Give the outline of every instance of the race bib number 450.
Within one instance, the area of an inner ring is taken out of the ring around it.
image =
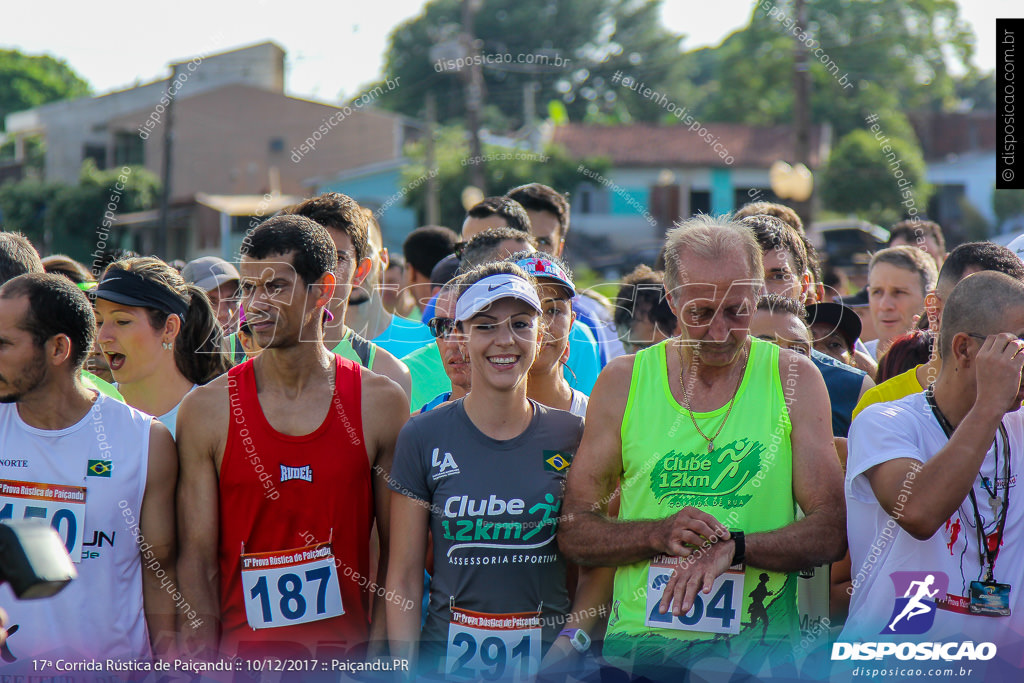
[[[698,592],[695,596],[693,605],[687,614],[676,617],[672,613],[671,608],[664,614],[659,613],[659,605],[672,573],[685,559],[659,557],[651,562],[648,576],[645,626],[651,627],[721,634],[738,634],[741,626],[741,608],[743,600],[744,572],[730,569],[716,579],[709,594]]]
[[[86,496],[87,487],[6,480],[0,480],[0,521],[7,520],[38,519],[49,523],[60,535],[73,562],[80,563],[85,526]]]
[[[344,614],[336,565],[329,544],[325,543],[290,550],[242,555],[241,574],[247,623],[254,629],[273,628],[327,619]]]
[[[480,680],[525,680],[537,674],[541,659],[541,626],[540,617],[537,613],[485,614],[452,607],[449,628],[445,673],[452,678]]]

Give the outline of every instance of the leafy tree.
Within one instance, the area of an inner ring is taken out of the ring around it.
[[[617,71],[655,89],[663,89],[678,65],[680,36],[672,34],[660,24],[660,0],[482,0],[473,25],[480,53],[491,55],[548,55],[549,64],[502,63],[481,65],[486,92],[484,121],[496,128],[516,128],[524,123],[524,90],[534,83],[537,114],[542,118],[547,101],[558,100],[564,103],[572,120],[604,116],[657,119],[665,112],[661,106],[611,80]],[[394,28],[385,59],[385,72],[389,78],[400,77],[401,86],[378,101],[378,106],[422,118],[426,93],[431,92],[437,96],[438,120],[443,123],[461,119],[465,113],[465,99],[459,71],[436,66],[436,45],[456,50],[461,29],[461,0],[430,0],[420,15]],[[556,67],[555,56],[569,63]],[[453,60],[460,53],[449,51],[447,56]]]
[[[485,169],[487,183],[493,194],[501,194],[514,187],[531,182],[543,183],[563,192],[573,192],[579,184],[587,179],[578,172],[581,162],[589,169],[605,175],[610,164],[602,159],[573,160],[560,148],[550,147],[541,154],[489,145],[484,145]],[[470,185],[470,166],[478,162],[470,156],[469,146],[461,129],[450,127],[440,131],[435,142],[436,172],[435,181],[438,185],[441,224],[459,230],[466,214],[460,200],[463,189]],[[409,190],[404,203],[416,210],[419,224],[426,223],[427,175],[424,144],[420,142],[407,145],[406,154],[414,161],[403,171],[403,185]]]
[[[80,260],[88,260],[97,240],[97,232],[103,224],[105,211],[113,204],[115,215],[154,208],[158,200],[160,183],[156,176],[142,167],[131,167],[131,173],[123,174],[121,169],[99,171],[92,160],[87,160],[83,165],[78,185],[73,185],[30,178],[0,186],[0,216],[4,229],[22,232],[43,252],[61,252]]]
[[[33,108],[53,101],[90,95],[90,86],[63,61],[46,55],[28,55],[15,50],[0,50],[0,131],[4,130],[6,114]]]
[[[821,194],[827,209],[860,217],[881,224],[891,224],[905,216],[920,215],[925,211],[932,189],[925,181],[925,166],[918,147],[913,143],[892,136],[887,142],[881,142],[868,130],[856,130],[843,137],[832,151],[827,168],[822,175]]]
[[[1018,215],[1024,214],[1024,190],[1011,190],[993,189],[993,210],[996,216],[997,223],[997,227],[1002,225],[1006,220]]]

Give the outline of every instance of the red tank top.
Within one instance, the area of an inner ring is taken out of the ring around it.
[[[369,541],[374,515],[371,473],[362,432],[360,366],[337,355],[333,401],[322,424],[314,432],[300,437],[282,434],[270,426],[259,403],[252,359],[229,370],[230,425],[219,480],[220,541],[219,560],[223,651],[247,656],[330,657],[361,647],[369,637],[369,581]],[[245,601],[249,597],[251,614],[278,614],[274,622],[288,621],[279,616],[283,611],[291,616],[329,604],[317,581],[327,572],[321,568],[301,599],[296,595],[305,571],[301,565],[278,586],[279,577],[271,569],[262,585],[243,585],[241,552],[247,555],[300,549],[330,541],[344,614],[315,621],[255,629],[247,621]]]

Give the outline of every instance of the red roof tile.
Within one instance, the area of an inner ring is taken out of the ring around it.
[[[687,126],[665,126],[643,123],[618,126],[571,124],[555,128],[553,142],[563,147],[574,157],[602,156],[609,158],[615,166],[694,166],[766,168],[779,159],[793,163],[794,131],[791,126],[756,127],[743,124],[723,123],[705,124],[707,134],[702,136],[698,131],[690,131]],[[815,168],[820,165],[820,141],[824,132],[822,126],[812,126],[809,167]],[[719,154],[732,155],[733,164],[726,164]],[[714,148],[716,141],[721,146]]]

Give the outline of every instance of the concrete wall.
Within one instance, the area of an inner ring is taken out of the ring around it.
[[[270,168],[276,168],[280,178],[280,191],[285,194],[308,195],[311,188],[305,187],[304,178],[331,175],[344,170],[395,159],[401,120],[397,116],[368,110],[355,110],[341,120],[342,109],[247,86],[233,85],[185,99],[175,105],[172,194],[176,198],[189,198],[197,192],[213,194],[263,194],[270,190]],[[163,163],[163,129],[165,122],[162,118],[149,132],[145,144],[145,167],[159,176]],[[116,131],[137,131],[151,114],[147,109],[110,121],[111,141]],[[308,153],[301,154],[299,148],[315,131],[320,139]],[[270,145],[276,141],[280,151],[274,151]],[[334,121],[332,128],[324,121]]]

